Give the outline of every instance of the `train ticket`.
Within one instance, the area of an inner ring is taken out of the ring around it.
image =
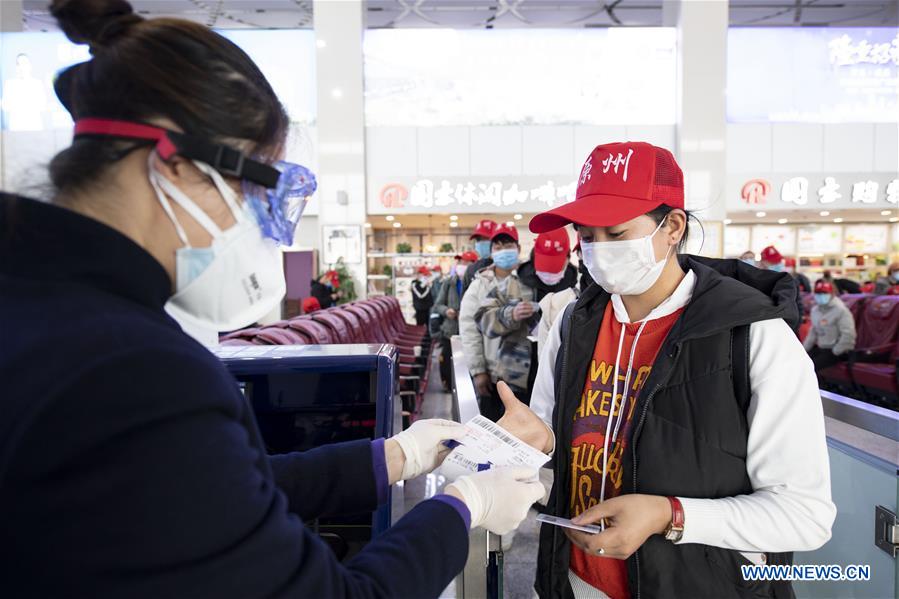
[[[462,439],[452,444],[456,446],[444,461],[439,472],[450,482],[463,475],[488,469],[494,466],[521,466],[538,469],[549,461],[549,457],[521,440],[497,424],[482,416],[477,416],[465,424],[466,434]]]

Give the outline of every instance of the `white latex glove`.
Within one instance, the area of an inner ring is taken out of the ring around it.
[[[543,485],[539,481],[536,470],[524,467],[497,467],[460,477],[447,488],[453,488],[461,495],[471,514],[471,522],[472,528],[480,526],[496,534],[503,535],[515,530],[524,519],[533,503],[542,498],[545,492]]]
[[[458,440],[465,436],[466,428],[459,423],[447,420],[435,419],[417,420],[407,429],[392,437],[400,446],[406,459],[403,467],[402,480],[409,480],[422,474],[430,472],[439,466],[451,449],[443,445],[443,441],[452,440]]]

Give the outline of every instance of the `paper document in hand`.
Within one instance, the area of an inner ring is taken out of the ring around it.
[[[538,469],[549,460],[549,456],[530,446],[484,416],[477,416],[465,424],[467,434],[459,441],[452,443],[457,447],[446,457],[439,471],[451,482],[460,476],[488,469],[494,466],[521,466]]]

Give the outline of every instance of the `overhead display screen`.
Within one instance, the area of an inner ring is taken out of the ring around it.
[[[728,33],[727,82],[727,114],[729,122],[895,123],[899,109],[899,35],[895,27],[872,28],[730,28]]]

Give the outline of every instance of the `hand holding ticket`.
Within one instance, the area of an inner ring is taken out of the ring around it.
[[[454,481],[461,476],[489,469],[496,466],[522,466],[537,470],[549,460],[548,456],[528,445],[497,424],[482,416],[477,416],[464,425],[466,434],[452,443],[456,447],[445,459],[439,471],[450,481]]]

